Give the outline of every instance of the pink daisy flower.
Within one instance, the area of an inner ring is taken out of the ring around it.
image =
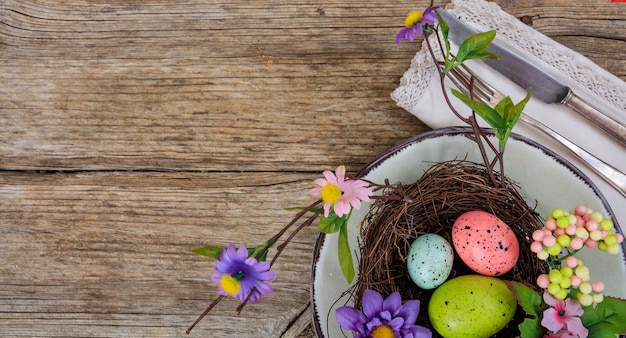
[[[313,182],[319,186],[309,190],[312,195],[320,196],[323,202],[324,217],[328,217],[332,206],[335,214],[339,217],[349,213],[352,207],[359,211],[362,202],[368,202],[373,193],[369,188],[369,183],[362,180],[345,179],[345,166],[338,166],[334,173],[328,170],[323,172],[324,178],[319,178]]]
[[[583,338],[588,336],[588,330],[584,327],[580,318],[579,318],[584,312],[579,302],[573,299],[559,300],[555,298],[547,292],[544,292],[543,299],[551,307],[544,311],[541,325],[553,333],[551,337],[578,337]]]

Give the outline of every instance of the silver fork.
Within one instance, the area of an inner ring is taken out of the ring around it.
[[[521,114],[519,120],[533,127],[559,142],[566,147],[596,173],[619,192],[622,196],[626,197],[626,175],[622,172],[588,152],[542,123],[527,115]],[[471,84],[473,97],[480,100],[493,107],[505,96],[474,73],[465,64],[452,70],[449,77],[453,83],[457,86],[460,91],[469,96],[470,78],[474,77]]]

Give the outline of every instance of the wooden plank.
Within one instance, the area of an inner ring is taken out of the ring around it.
[[[12,173],[2,172],[0,176],[0,219],[2,263],[0,272],[0,337],[35,336],[63,337],[74,336],[115,337],[182,336],[185,330],[216,296],[216,286],[209,280],[214,268],[213,260],[189,253],[189,249],[210,244],[236,243],[256,246],[278,231],[295,214],[284,207],[307,204],[314,199],[308,192],[315,175],[279,173],[194,174],[184,173],[68,173],[64,174]],[[273,268],[278,277],[272,284],[276,291],[260,303],[248,305],[239,317],[234,314],[238,301],[226,299],[201,323],[191,336],[241,336],[279,337],[297,317],[308,308],[311,254],[317,231],[310,227],[297,236]],[[271,309],[273,315],[267,316],[266,309]]]
[[[190,2],[169,8],[164,1],[130,6],[124,3],[89,6],[47,3],[37,4],[9,1],[4,5],[0,55],[0,72],[11,85],[2,87],[0,121],[5,132],[0,135],[0,166],[7,169],[93,170],[150,168],[196,170],[251,170],[305,170],[326,168],[330,162],[360,165],[390,146],[428,128],[397,106],[390,97],[416,46],[395,46],[392,16],[401,14],[389,4],[381,6],[363,6],[360,2],[280,5],[261,1],[234,2],[228,5]],[[323,142],[335,151],[329,152],[318,144]]]
[[[389,97],[419,44],[393,44],[394,35],[408,6],[391,3],[331,2],[317,4],[295,3],[287,7],[263,1],[234,2],[230,5],[188,2],[170,7],[164,2],[144,2],[130,6],[122,2],[89,6],[66,3],[27,3],[11,0],[3,3],[0,30],[0,72],[6,81],[0,92],[0,122],[4,131],[0,136],[0,167],[8,169],[92,170],[157,168],[161,169],[230,170],[236,157],[238,170],[284,170],[323,169],[331,162],[359,166],[390,146],[428,128],[396,106]],[[621,77],[625,75],[624,29],[616,3],[600,6],[587,2],[554,1],[524,6],[502,0],[503,7],[517,15],[530,15],[536,28],[593,58]],[[573,27],[585,39],[570,38]],[[333,152],[318,146],[324,141]]]

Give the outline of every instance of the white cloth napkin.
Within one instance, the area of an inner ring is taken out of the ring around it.
[[[497,29],[497,38],[518,47],[526,57],[549,67],[579,95],[618,121],[626,125],[626,83],[579,54],[565,47],[522,23],[514,17],[503,11],[495,4],[480,0],[453,0],[446,10],[482,31]],[[400,81],[400,85],[392,94],[392,98],[402,107],[434,129],[464,124],[450,110],[445,103],[441,89],[428,49],[424,43]],[[626,173],[626,148],[573,111],[556,104],[546,104],[537,99],[531,99],[524,112],[547,125],[578,145],[621,171]],[[626,199],[561,144],[529,126],[519,123],[512,132],[526,136],[559,154],[586,174],[597,187],[608,202],[624,234],[626,230]],[[480,61],[472,61],[467,64],[481,77],[502,92],[512,97],[514,102],[519,102],[527,92]],[[456,109],[468,115],[471,111],[450,94]],[[615,296],[626,297],[626,289],[615,291]],[[618,271],[609,270],[604,272],[620,275]],[[626,268],[618,280],[626,278]]]
[[[448,11],[482,31],[496,29],[498,38],[517,46],[528,57],[549,67],[577,93],[617,120],[626,124],[626,83],[586,58],[527,26],[509,14],[503,11],[495,4],[480,0],[455,0],[447,7]],[[445,104],[438,79],[434,76],[435,70],[425,43],[412,61],[411,66],[402,77],[399,87],[392,93],[392,97],[400,107],[404,108],[432,128],[464,125],[456,118]],[[626,173],[626,148],[573,111],[557,104],[547,104],[532,98],[525,108],[525,113],[544,123],[578,145],[621,171]],[[529,137],[564,157],[585,173],[598,187],[609,203],[622,229],[626,231],[626,201],[623,197],[563,146],[529,126],[519,123],[512,132]],[[479,61],[472,61],[467,64],[480,76],[518,103],[527,93],[508,79]],[[454,106],[468,115],[470,111],[451,95],[455,101]]]

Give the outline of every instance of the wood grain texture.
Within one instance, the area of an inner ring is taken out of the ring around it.
[[[319,172],[344,163],[352,173],[389,147],[429,128],[399,107],[389,98],[420,44],[394,44],[395,35],[408,10],[425,8],[429,1],[291,1],[119,0],[100,1],[3,0],[0,4],[0,253],[0,337],[179,337],[217,294],[209,279],[213,269],[212,260],[188,253],[194,247],[232,242],[255,245],[283,226],[294,213],[282,208],[310,203],[307,191]],[[277,274],[274,293],[235,316],[236,301],[225,300],[190,335],[196,337],[311,337],[309,295],[311,255],[317,232],[308,228],[296,237],[274,268]],[[626,5],[599,1],[533,0],[497,0],[504,10],[529,22],[536,29],[589,58],[621,78],[626,80]]]
[[[293,214],[276,205],[276,201],[285,202],[283,196],[291,196],[293,205],[308,204],[313,197],[305,193],[314,175],[253,173],[249,174],[131,173],[76,173],[72,174],[2,173],[0,177],[0,208],[3,261],[0,271],[3,281],[0,290],[0,330],[3,336],[35,336],[40,334],[57,337],[80,336],[180,336],[196,317],[216,296],[216,289],[208,286],[214,260],[189,253],[189,249],[212,243],[227,243],[234,240],[252,246],[262,244],[268,234],[277,232]],[[292,320],[308,308],[311,249],[316,236],[316,230],[311,227],[297,236],[273,269],[280,276],[272,283],[276,291],[262,303],[249,305],[239,317],[235,316],[236,301],[226,299],[201,324],[193,336],[223,336],[234,335],[276,337],[287,331]],[[269,308],[273,311],[271,317],[264,312]]]
[[[233,170],[232,159],[237,159],[237,170],[305,170],[326,168],[329,162],[358,166],[393,144],[426,128],[395,105],[389,97],[416,46],[394,46],[394,21],[403,14],[388,4],[377,9],[378,16],[359,2],[310,5],[304,3],[287,6],[261,1],[241,1],[228,4],[181,3],[177,4],[140,2],[133,6],[109,4],[101,6],[31,6],[9,1],[4,10],[0,71],[11,86],[4,86],[2,122],[6,131],[3,137],[1,166],[11,169],[35,168],[81,170],[153,168],[195,170]],[[320,143],[328,144],[334,151],[330,153]]]

